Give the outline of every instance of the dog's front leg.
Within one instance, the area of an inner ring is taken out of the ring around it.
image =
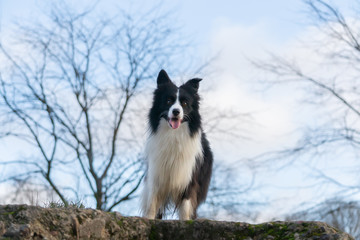
[[[145,217],[151,219],[155,219],[156,214],[158,209],[159,209],[159,202],[156,196],[156,194],[150,194],[148,201],[147,208],[146,210]]]
[[[179,209],[179,216],[180,220],[189,220],[193,218],[193,207],[190,199],[183,199]]]

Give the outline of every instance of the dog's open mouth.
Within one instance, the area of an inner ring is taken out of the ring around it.
[[[174,118],[170,118],[169,121],[168,121],[171,128],[175,129],[179,128],[181,124],[181,120],[178,118],[172,117]]]

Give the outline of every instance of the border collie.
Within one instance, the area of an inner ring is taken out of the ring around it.
[[[147,162],[147,170],[144,189],[142,196],[142,212],[145,217],[154,219],[155,217],[161,219],[167,208],[172,204],[179,213],[179,219],[184,220],[195,219],[197,215],[196,211],[199,205],[205,200],[209,185],[212,171],[213,159],[212,153],[208,142],[201,126],[201,118],[199,112],[199,104],[200,98],[198,94],[199,83],[201,79],[195,78],[178,87],[172,82],[165,71],[160,70],[157,80],[157,88],[154,92],[153,103],[149,113],[150,134],[148,138],[145,150],[145,155]]]

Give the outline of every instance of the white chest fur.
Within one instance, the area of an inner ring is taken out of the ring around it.
[[[167,122],[164,119],[160,121],[159,127],[157,132],[149,137],[146,147],[145,152],[148,162],[148,185],[152,188],[152,192],[157,192],[160,198],[166,198],[170,197],[174,199],[184,190],[191,180],[192,175],[196,162],[196,157],[201,157],[203,153],[201,142],[201,133],[200,131],[191,137],[189,133],[188,123],[183,123],[179,128],[174,130],[169,127]]]

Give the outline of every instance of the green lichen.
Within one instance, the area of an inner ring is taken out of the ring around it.
[[[7,212],[0,214],[6,216],[12,215],[16,215],[20,212],[27,209],[25,205],[20,205],[19,208],[14,211],[10,211],[12,209],[9,207],[5,207],[5,210],[9,211]]]
[[[117,221],[117,225],[121,227],[123,227],[123,223],[124,225],[123,220],[124,219],[121,219]]]
[[[110,215],[111,217],[115,219],[116,217],[116,212],[104,212]]]
[[[247,233],[247,237],[253,237],[258,236],[263,237],[272,236],[274,240],[288,239],[290,240],[295,239],[294,232],[288,231],[288,226],[285,224],[278,222],[274,222],[272,223],[267,223],[250,226],[248,228]]]
[[[151,226],[149,237],[150,240],[155,240],[159,239],[158,236],[157,232],[156,227],[153,223]]]
[[[52,222],[49,226],[49,230],[52,231],[56,231],[58,228],[59,227],[54,224]]]
[[[15,214],[15,211],[11,211],[13,212],[9,212],[1,213],[1,215],[8,216],[6,215],[11,215]]]
[[[194,224],[194,220],[186,220],[185,223],[189,225],[190,225]]]

